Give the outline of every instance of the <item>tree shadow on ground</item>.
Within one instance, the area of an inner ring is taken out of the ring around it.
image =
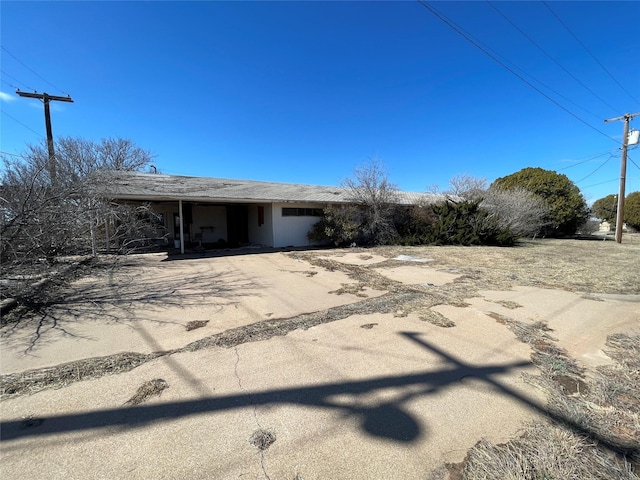
[[[83,278],[22,301],[21,308],[15,309],[8,318],[4,318],[1,333],[3,342],[25,342],[25,336],[29,336],[25,346],[25,354],[56,339],[50,334],[57,332],[64,336],[92,340],[80,333],[75,327],[79,322],[93,322],[103,324],[113,324],[144,320],[156,323],[169,323],[184,324],[181,318],[174,321],[157,319],[152,313],[171,308],[184,309],[192,307],[216,308],[221,309],[225,306],[237,304],[239,297],[260,295],[260,285],[254,280],[249,280],[232,271],[216,271],[212,269],[185,276],[170,275],[166,277],[146,274],[144,264],[130,260],[125,264],[99,271],[96,276]]]
[[[63,433],[101,429],[110,427],[141,428],[154,422],[260,406],[288,405],[312,407],[339,411],[344,415],[358,420],[361,430],[370,436],[402,443],[411,443],[426,435],[426,426],[406,409],[406,403],[413,398],[423,397],[457,385],[462,380],[469,377],[486,384],[574,431],[595,440],[613,452],[635,455],[639,452],[633,445],[615,445],[572,420],[555,413],[533,398],[529,398],[496,379],[497,376],[531,364],[527,362],[514,362],[509,364],[473,366],[440,349],[422,338],[416,332],[400,332],[405,338],[436,354],[446,362],[445,366],[437,370],[394,376],[387,376],[354,381],[252,392],[142,406],[131,406],[112,409],[39,418],[33,426],[25,426],[24,420],[13,420],[0,423],[0,440],[7,442],[26,437],[38,437]],[[375,403],[363,401],[365,397],[381,393],[389,389],[402,390],[389,401],[389,395],[384,395],[385,400]]]

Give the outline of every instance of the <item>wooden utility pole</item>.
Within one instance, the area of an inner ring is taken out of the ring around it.
[[[56,174],[55,156],[53,138],[50,114],[50,107],[49,105],[50,101],[60,101],[74,103],[70,96],[65,97],[48,95],[46,92],[41,94],[34,92],[35,93],[23,92],[17,89],[16,94],[22,97],[41,99],[44,104],[45,123],[46,127],[48,152],[49,158],[48,166],[51,182],[55,182]]]
[[[628,147],[629,125],[631,119],[639,115],[640,115],[640,112],[633,114],[626,114],[622,116],[610,119],[604,120],[605,123],[623,120],[624,122],[622,143],[621,166],[620,182],[618,198],[615,239],[617,243],[622,243],[622,231],[624,219],[624,206],[625,194],[626,174],[627,152]]]

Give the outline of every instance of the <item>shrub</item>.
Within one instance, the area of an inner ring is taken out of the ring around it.
[[[427,242],[441,245],[445,244],[462,245],[488,245],[511,246],[515,244],[517,237],[509,228],[501,228],[496,218],[491,216],[488,212],[480,207],[480,201],[460,201],[447,200],[443,203],[431,207],[436,219],[427,233]]]
[[[322,243],[330,241],[336,246],[338,246],[356,241],[360,235],[360,212],[358,207],[353,205],[330,205],[324,208],[322,219],[313,226],[311,230],[307,235],[309,241]]]

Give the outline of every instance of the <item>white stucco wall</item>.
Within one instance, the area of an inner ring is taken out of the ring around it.
[[[307,238],[307,234],[315,223],[316,223],[322,218],[317,216],[282,216],[282,208],[323,208],[324,204],[302,203],[273,203],[273,215],[274,247],[301,246],[309,246],[313,244]]]
[[[260,204],[258,205],[250,205],[248,211],[248,215],[249,229],[248,227],[249,242],[253,244],[268,246],[274,246],[273,229],[273,208],[271,204]],[[259,226],[258,217],[259,219],[258,212],[260,206],[264,209],[264,223]]]
[[[195,234],[202,233],[202,243],[212,243],[216,242],[220,239],[227,240],[227,230],[226,207],[222,206],[217,206],[200,205],[193,206],[192,211],[193,223],[191,227],[191,238],[195,240]]]

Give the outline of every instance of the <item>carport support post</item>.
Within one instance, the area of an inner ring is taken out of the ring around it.
[[[180,246],[181,254],[184,254],[184,236],[183,207],[182,200],[179,200],[179,212],[180,234]]]

